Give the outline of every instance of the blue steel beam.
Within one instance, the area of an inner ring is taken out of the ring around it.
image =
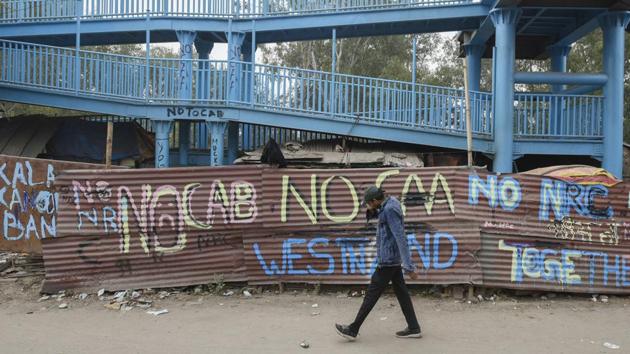
[[[256,19],[256,31],[259,32],[258,43],[273,42],[287,40],[324,39],[329,38],[331,32],[319,30],[337,28],[339,38],[357,36],[420,33],[477,29],[481,20],[487,16],[490,7],[480,4],[467,5],[426,8],[418,8],[323,14],[281,17],[265,17]],[[169,18],[155,17],[147,21],[143,18],[125,19],[82,20],[81,29],[85,45],[106,44],[116,44],[116,39],[111,36],[99,37],[104,32],[126,34],[125,43],[135,42],[140,43],[144,42],[144,32],[146,27],[153,32],[176,30],[212,32],[225,41],[224,33],[229,31],[229,23],[226,19],[192,18]],[[44,23],[0,24],[0,37],[18,40],[31,40],[36,37],[39,43],[53,43],[59,45],[72,45],[69,36],[75,36],[75,21]],[[233,20],[231,30],[237,32],[251,32],[255,29],[252,20]],[[173,37],[162,37],[161,41],[173,41]],[[154,42],[160,42],[160,36],[154,36]]]
[[[223,111],[225,116],[243,123],[249,123],[273,126],[281,126],[287,128],[394,141],[464,150],[466,146],[465,136],[457,136],[440,132],[420,131],[403,128],[387,127],[376,125],[357,125],[352,122],[346,122],[327,119],[323,117],[309,117],[304,114],[286,114],[250,109],[235,109],[218,106],[214,108]],[[3,100],[61,108],[82,110],[114,115],[123,115],[128,117],[164,120],[169,118],[166,113],[169,106],[147,106],[130,102],[121,102],[103,99],[70,96],[57,92],[38,91],[0,86],[0,96]],[[543,139],[535,137],[523,138],[516,136],[514,146],[514,156],[526,154],[543,154],[601,156],[601,137],[576,139]],[[492,141],[476,137],[473,141],[473,150],[490,154],[494,153]]]
[[[601,86],[605,85],[608,80],[608,75],[604,74],[591,74],[573,73],[551,72],[516,72],[514,75],[514,79],[515,83],[524,84],[538,84],[561,85],[580,85]]]
[[[515,156],[522,155],[553,155],[560,156],[564,155],[569,156],[590,156],[597,159],[601,159],[602,155],[602,139],[585,139],[563,140],[541,140],[532,138],[530,139],[519,139],[514,141],[514,152]]]
[[[402,126],[398,127],[375,124],[357,124],[351,120],[343,121],[332,119],[326,116],[312,116],[302,113],[284,113],[246,108],[228,108],[220,106],[203,106],[210,109],[221,110],[224,118],[221,122],[226,123],[230,120],[246,123],[282,127],[292,129],[313,131],[348,136],[353,136],[366,138],[442,147],[456,149],[466,149],[466,139],[464,135],[457,135],[445,133],[437,130],[433,131],[422,131]],[[0,85],[0,98],[7,101],[92,112],[111,115],[119,115],[134,118],[143,118],[163,121],[172,119],[168,114],[169,105],[146,105],[129,101],[122,101],[93,97],[84,97],[64,94],[57,91],[39,90],[26,90],[15,87],[8,87]],[[493,153],[492,141],[476,137],[473,142],[473,149],[480,152]],[[209,121],[209,130],[212,129]]]

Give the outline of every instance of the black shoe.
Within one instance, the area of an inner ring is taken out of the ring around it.
[[[335,327],[338,334],[342,337],[349,341],[355,341],[358,334],[352,331],[349,327],[345,325],[335,324]]]
[[[421,331],[420,329],[410,330],[408,327],[404,330],[396,332],[396,337],[401,338],[421,338],[422,336]]]

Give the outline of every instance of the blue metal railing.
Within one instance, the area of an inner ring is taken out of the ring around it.
[[[193,103],[248,106],[258,109],[326,116],[332,119],[351,121],[362,124],[377,124],[415,129],[433,129],[456,134],[465,134],[464,93],[460,90],[397,81],[257,64],[252,72],[252,63],[202,60],[191,60],[190,71],[182,70],[184,60],[133,57],[10,41],[0,41],[0,79],[3,83],[72,92],[76,95],[90,95],[127,100],[141,100],[148,104]],[[473,116],[473,131],[478,134],[491,134],[490,95],[483,93],[474,93],[473,100],[481,108]],[[182,98],[182,84],[186,79],[185,75],[192,75],[192,98]]]
[[[315,13],[323,13],[398,8],[453,6],[467,5],[481,2],[479,0],[294,0],[5,0],[0,5],[0,22],[41,21],[67,20],[76,17],[78,13],[82,19],[116,19],[149,16],[203,17],[228,18],[248,18],[266,16],[291,16]]]
[[[577,138],[602,138],[603,109],[603,96],[573,95],[563,95],[532,93],[515,93],[515,134],[522,137],[545,138],[554,137]]]
[[[464,136],[466,129],[464,90],[359,76],[258,64],[247,62],[145,58],[110,54],[10,41],[0,40],[0,83],[66,92],[70,94],[140,102],[147,104],[207,104],[322,117],[328,119],[348,122],[436,132]],[[517,93],[515,97],[515,136],[527,138],[571,137],[578,138],[601,138],[603,97],[588,96]],[[472,131],[475,135],[488,138],[494,133],[491,93],[471,92]],[[193,86],[189,91],[181,87],[188,82]],[[193,96],[184,97],[186,91]]]

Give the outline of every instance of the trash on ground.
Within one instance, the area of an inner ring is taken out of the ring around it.
[[[163,309],[161,310],[156,310],[148,311],[145,313],[150,314],[156,316],[162,315],[163,314],[167,314],[169,311],[167,309]]]
[[[105,291],[105,289],[101,289],[97,292],[97,296],[100,297],[102,297],[104,295]]]
[[[620,349],[620,346],[612,343],[606,342],[602,344],[604,345],[604,346],[610,349]]]
[[[63,303],[58,306],[60,309],[66,309],[68,308],[68,304],[67,303]]]
[[[304,341],[303,340],[300,344],[301,347],[305,349],[307,349],[311,346],[310,345],[308,342]]]
[[[112,302],[114,303],[109,303],[104,305],[104,307],[109,309],[118,311],[122,307],[122,303],[116,302]]]
[[[85,300],[88,296],[88,294],[86,293],[82,293],[78,296],[79,300]]]
[[[225,292],[224,291],[223,296],[230,296],[234,295],[234,292],[230,290]]]

